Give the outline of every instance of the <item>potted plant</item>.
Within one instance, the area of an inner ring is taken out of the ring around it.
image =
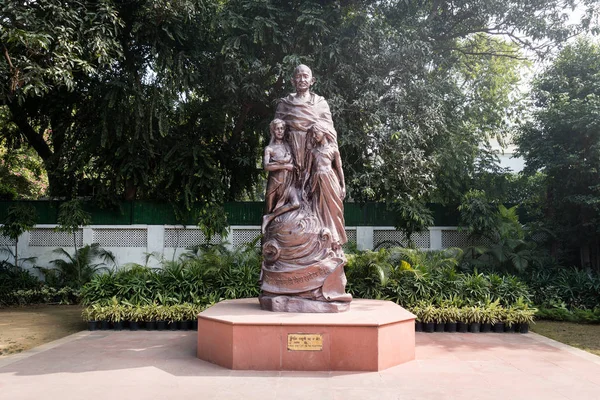
[[[499,300],[492,302],[488,302],[481,310],[481,332],[486,333],[491,332],[492,325],[497,322],[497,317],[499,304]]]
[[[169,329],[173,331],[178,329],[178,321],[181,321],[182,317],[182,312],[179,305],[173,305],[168,307],[169,313],[168,311],[167,325]]]
[[[421,310],[421,318],[420,318],[423,323],[423,330],[428,333],[434,332],[434,321],[436,309],[432,304],[428,304],[423,306]]]
[[[123,328],[124,307],[122,305],[113,303],[112,305],[108,307],[108,319],[113,325],[113,330],[122,330]]]
[[[421,308],[419,305],[415,305],[410,308],[409,309],[410,312],[415,315],[415,331],[418,332],[422,332],[423,330],[423,324],[420,318],[421,318]]]
[[[509,307],[509,308],[505,310],[504,317],[505,332],[513,333],[515,332],[516,316],[516,311],[513,307]]]
[[[515,310],[515,322],[517,326],[515,329],[517,332],[525,334],[529,332],[529,325],[534,322],[534,317],[536,310],[528,308],[529,309],[525,309]]]
[[[101,305],[97,303],[91,306],[90,318],[91,318],[97,321],[96,326],[101,330],[108,330],[109,328],[108,307]]]
[[[181,328],[186,330],[191,329],[193,329],[193,324],[195,320],[197,324],[197,319],[196,306],[190,303],[186,303],[182,305],[183,311],[183,319],[187,323],[183,326]]]
[[[448,332],[457,332],[457,322],[460,317],[460,309],[454,305],[450,305],[445,308],[446,330]]]
[[[435,309],[434,316],[435,328],[435,332],[445,332],[446,326],[445,308],[443,307],[438,307]]]
[[[178,326],[179,330],[183,330],[185,331],[189,330],[191,325],[191,321],[189,319],[189,312],[190,304],[188,303],[184,303],[176,306],[177,311],[179,316],[178,321]]]
[[[87,307],[83,309],[82,314],[82,319],[87,322],[88,326],[88,330],[93,331],[97,330],[97,323],[98,321],[94,318],[96,318],[91,307]]]
[[[478,333],[480,332],[482,316],[482,311],[481,307],[477,306],[471,306],[467,308],[466,321],[469,325],[469,332],[474,333]]]
[[[143,321],[145,317],[144,310],[141,306],[137,305],[138,306],[130,306],[126,308],[127,318],[129,321],[129,327],[131,331],[135,331],[139,330],[139,323]]]
[[[160,331],[165,330],[168,317],[168,309],[166,306],[162,305],[158,305],[155,307],[156,321],[156,329]]]
[[[504,320],[505,320],[506,313],[506,309],[501,306],[500,306],[496,309],[496,313],[495,317],[496,321],[493,326],[493,331],[496,333],[503,333],[505,328]]]
[[[146,330],[155,330],[156,328],[156,311],[157,305],[155,304],[151,304],[149,305],[145,305],[141,306],[141,311],[143,315],[143,319],[145,322]]]
[[[468,313],[469,307],[466,306],[459,308],[459,312],[457,324],[457,331],[461,333],[465,333],[468,332]]]

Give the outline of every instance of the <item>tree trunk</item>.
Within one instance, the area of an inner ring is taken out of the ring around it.
[[[137,190],[137,186],[132,182],[134,181],[129,179],[125,181],[125,190],[124,197],[126,201],[134,201],[136,198]]]

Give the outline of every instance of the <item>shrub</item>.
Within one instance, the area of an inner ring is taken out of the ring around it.
[[[83,303],[88,305],[97,303],[108,304],[115,298],[117,302],[135,305],[172,305],[186,303],[206,305],[217,302],[221,299],[256,297],[260,293],[258,285],[261,261],[259,250],[250,245],[231,251],[219,244],[215,246],[201,246],[185,253],[176,261],[161,260],[162,268],[153,269],[137,264],[130,264],[117,271],[96,275],[82,289]]]

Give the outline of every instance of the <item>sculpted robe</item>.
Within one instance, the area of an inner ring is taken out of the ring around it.
[[[296,165],[301,172],[305,170],[307,159],[307,148],[311,148],[307,141],[307,130],[313,125],[318,123],[328,131],[337,143],[337,134],[334,127],[330,110],[328,104],[324,98],[311,92],[310,97],[307,101],[297,98],[295,94],[291,94],[279,101],[276,112],[275,117],[286,122],[288,139]]]

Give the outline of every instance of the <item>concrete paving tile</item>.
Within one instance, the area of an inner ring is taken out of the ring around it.
[[[328,382],[330,387],[344,389],[344,388],[371,387],[380,387],[383,382],[380,372],[369,372],[365,373],[355,372],[331,372]]]
[[[600,358],[535,335],[489,334],[416,334],[416,360],[383,371],[366,373],[352,372],[234,371],[196,359],[196,332],[89,332],[11,359],[0,364],[0,399],[17,400],[62,399],[103,398],[120,399],[125,397],[163,400],[178,397],[207,400],[298,399],[393,399],[397,400],[412,399],[506,399],[583,400],[600,398]]]
[[[333,396],[333,400],[364,400],[368,399],[387,400],[397,400],[401,398],[401,389],[383,389],[374,387],[372,388],[363,388],[359,389],[353,388],[339,388],[334,391]]]

